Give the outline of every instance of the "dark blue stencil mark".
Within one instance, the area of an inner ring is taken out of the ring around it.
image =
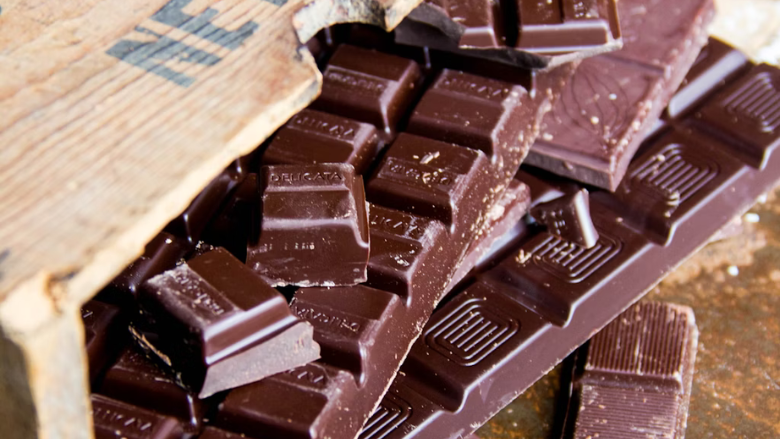
[[[10,249],[5,249],[1,252],[0,253],[0,266],[10,255]],[[0,271],[0,279],[2,279],[3,275],[2,271]]]
[[[136,27],[136,31],[157,37],[154,42],[145,42],[130,40],[121,40],[108,50],[107,54],[168,80],[182,87],[188,87],[194,83],[195,78],[162,65],[168,61],[174,60],[182,62],[212,66],[221,61],[221,57],[190,46],[142,27]],[[228,31],[212,24],[211,20],[219,13],[210,7],[195,17],[182,11],[193,0],[171,0],[150,18],[155,21],[177,28],[230,50],[234,50],[242,45],[246,39],[255,33],[258,27],[257,23],[249,21],[234,31]],[[278,1],[284,4],[288,0],[273,0],[274,5]]]

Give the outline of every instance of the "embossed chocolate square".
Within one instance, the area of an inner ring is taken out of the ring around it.
[[[370,123],[389,136],[394,135],[397,126],[416,96],[422,76],[420,68],[414,61],[401,57],[348,45],[341,45],[335,52],[323,74],[323,85],[320,97],[312,104],[311,108]]]
[[[175,372],[177,383],[193,391],[203,398],[224,390],[247,384],[312,361],[319,357],[319,347],[313,340],[313,327],[293,316],[284,297],[222,247],[201,254],[173,269],[154,277],[143,284],[139,296],[142,317],[131,326],[131,333],[142,346],[155,354]]]
[[[367,209],[362,177],[356,175],[351,164],[325,164],[268,166],[263,168],[262,183],[262,219],[258,238],[248,244],[247,264],[274,286],[288,285],[309,286],[344,286],[353,285],[366,281],[367,277],[366,269],[369,256],[369,239]]]

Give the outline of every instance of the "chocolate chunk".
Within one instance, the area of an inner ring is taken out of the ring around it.
[[[424,95],[412,114],[407,131],[416,134],[481,150],[494,161],[506,154],[509,149],[518,147],[516,132],[519,126],[533,119],[528,112],[532,109],[526,107],[528,96],[526,89],[517,85],[467,73],[445,69]]]
[[[426,266],[435,266],[436,254],[443,250],[442,245],[447,236],[446,229],[440,222],[372,204],[370,208],[370,221],[371,249],[368,267],[368,285],[395,293],[403,298],[406,303],[411,299],[411,292],[415,278],[424,279],[426,272]]]
[[[305,109],[292,118],[287,124],[278,131],[263,155],[263,163],[268,165],[279,164],[346,163],[354,166],[356,174],[363,174],[378,152],[380,144],[377,132],[373,125],[313,110]]]
[[[135,346],[130,346],[124,350],[118,360],[107,372],[100,388],[100,394],[134,405],[155,411],[161,414],[178,418],[186,424],[184,429],[190,432],[196,432],[202,428],[203,419],[209,404],[176,384],[175,380],[170,371],[163,370],[156,362],[148,358]]]
[[[394,135],[400,121],[417,94],[421,78],[420,67],[413,61],[392,55],[342,44],[335,52],[323,74],[323,85],[320,97],[312,104],[311,108],[373,124],[388,138]]]
[[[247,436],[243,434],[234,433],[224,430],[213,427],[207,427],[203,432],[197,439],[256,439],[253,437]]]
[[[590,205],[587,189],[583,189],[554,200],[539,204],[530,210],[530,214],[533,218],[547,227],[548,232],[567,241],[581,246],[586,249],[593,247],[599,239],[598,233],[593,225],[590,214]]]
[[[597,437],[649,437],[684,438],[695,362],[698,334],[692,309],[688,307],[658,303],[644,303],[633,306],[600,331],[580,353],[585,357],[584,366],[573,382],[575,390],[568,410],[567,421],[569,433],[566,437],[576,438]]]
[[[343,401],[349,401],[357,390],[353,376],[348,373],[332,367],[312,363],[308,365],[275,375],[262,381],[238,388],[230,392],[221,405],[215,421],[216,426],[253,436],[282,437],[293,439],[307,439],[313,437],[312,426],[316,421],[333,424],[341,416],[346,415],[351,408]]]
[[[484,204],[483,200],[467,197],[469,188],[478,185],[488,171],[488,161],[482,152],[403,133],[402,133],[388,150],[376,173],[367,186],[367,193],[370,201],[441,221],[449,227],[451,233],[462,233],[469,225],[469,221],[464,221],[462,212],[473,212]]]
[[[365,197],[362,177],[356,176],[351,165],[335,164],[318,164],[314,165],[290,165],[270,166],[263,168],[262,222],[258,241],[249,243],[246,263],[272,285],[325,286],[355,285],[366,280],[366,270],[369,253],[369,236]]]
[[[94,383],[106,367],[118,353],[123,341],[127,338],[125,318],[120,313],[120,309],[115,306],[94,300],[92,300],[81,306],[81,315],[85,330],[85,346],[89,364],[90,381]]]
[[[317,288],[303,289],[297,292],[291,304],[292,311],[300,318],[310,323],[314,328],[314,339],[320,345],[323,361],[353,373],[361,386],[366,381],[368,372],[377,365],[371,347],[378,342],[379,333],[394,330],[390,325],[391,317],[402,303],[399,297],[391,293],[363,286],[351,288],[339,288],[323,289]]]
[[[718,140],[692,122],[700,108],[720,102],[722,90],[732,90],[732,84],[744,84],[762,73],[776,68],[757,69],[747,69],[702,95],[706,97],[682,117],[668,120],[659,133],[647,140],[641,156],[634,159],[617,193],[595,190],[590,195],[593,223],[600,237],[591,250],[554,236],[544,229],[531,229],[511,255],[479,277],[463,292],[458,292],[434,313],[372,421],[386,415],[390,407],[404,407],[395,421],[381,432],[383,438],[435,439],[469,434],[581,344],[599,328],[607,324],[695,250],[701,247],[731,218],[748,208],[755,198],[777,183],[780,172],[780,157],[773,147],[765,151],[768,161],[762,170],[751,160],[750,147],[727,139]],[[650,380],[660,393],[675,388],[674,399],[683,402],[686,374],[680,367],[685,361],[654,362],[646,348],[660,348],[661,342],[640,346],[639,355],[626,337],[621,342],[632,361],[642,359],[634,370],[640,369],[642,377],[629,378],[594,361],[590,375],[593,382],[646,384]],[[540,172],[540,182],[528,184],[540,194],[550,194],[559,183]],[[680,406],[657,406],[658,419],[677,421]],[[627,396],[615,389],[619,401],[637,401],[651,392],[643,388],[641,397]],[[636,335],[653,313],[633,322]],[[745,131],[760,129],[760,125],[744,124]],[[641,196],[626,196],[628,190],[647,193]],[[721,68],[714,62],[709,68]]]
[[[259,207],[260,201],[258,193],[258,175],[254,173],[249,173],[241,184],[235,189],[233,193],[225,203],[203,234],[203,241],[211,246],[224,247],[240,260],[246,261],[247,243],[256,235],[254,226],[259,223]],[[204,246],[199,242],[199,248]]]
[[[528,68],[541,68],[550,67],[616,49],[622,45],[615,0],[592,0],[584,1],[562,0],[518,0],[505,2],[457,0],[428,0],[412,11],[396,30],[396,41],[402,44],[416,45],[514,64]]]
[[[204,398],[220,391],[243,385],[319,358],[319,347],[312,340],[312,327],[292,316],[284,297],[266,284],[252,271],[223,249],[216,249],[198,256],[179,266],[147,281],[139,294],[143,320],[132,332],[141,345],[153,352],[175,372],[178,382]]]
[[[624,0],[619,3],[620,20],[623,26],[625,46],[622,50],[583,61],[559,101],[543,121],[540,137],[532,148],[525,163],[545,169],[562,176],[614,191],[622,179],[626,169],[644,137],[652,128],[667,103],[706,42],[706,26],[713,15],[713,0],[695,0],[681,4],[672,0],[646,2],[642,0]]]
[[[183,435],[183,429],[181,424],[177,419],[102,396],[92,394],[91,399],[95,439],[180,439]]]
[[[188,240],[178,237],[166,232],[162,232],[146,245],[143,255],[122,271],[108,286],[101,297],[114,303],[125,304],[135,297],[141,284],[152,277],[174,267],[193,247]]]
[[[243,158],[235,161],[224,171],[217,176],[192,202],[185,211],[168,225],[165,230],[173,235],[185,238],[193,245],[197,244],[203,231],[216,213],[223,201],[238,184],[243,180],[248,170],[248,158]]]

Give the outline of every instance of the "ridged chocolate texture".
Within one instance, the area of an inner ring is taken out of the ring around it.
[[[91,399],[95,438],[100,439],[180,439],[183,435],[182,425],[177,419],[159,414],[155,412],[98,395],[93,394]]]
[[[582,351],[586,358],[584,367],[574,382],[575,391],[567,414],[567,437],[582,439],[596,437],[637,439],[651,437],[682,439],[685,435],[687,412],[690,396],[698,334],[692,309],[687,307],[658,303],[644,303],[633,306],[599,332]]]
[[[411,438],[420,439],[464,436],[480,426],[600,328],[608,323],[732,219],[745,211],[757,197],[780,181],[780,156],[773,140],[764,143],[765,166],[759,167],[753,147],[710,135],[724,128],[700,129],[699,113],[751,95],[749,88],[734,84],[752,84],[764,74],[774,78],[780,70],[766,65],[760,68],[747,66],[711,88],[681,117],[667,120],[642,147],[642,154],[634,159],[617,193],[596,190],[590,193],[592,221],[599,235],[598,244],[590,250],[555,237],[543,228],[529,230],[527,238],[506,258],[436,310],[380,406],[366,425],[363,439]],[[589,374],[599,383],[625,383],[627,374],[641,369],[642,377],[633,380],[664,392],[684,390],[690,357],[669,355],[656,363],[648,358],[660,345],[682,344],[678,336],[628,350],[614,361],[605,356],[592,357]],[[685,405],[679,394],[647,398],[659,408],[660,423],[652,428],[671,428]],[[558,181],[539,171],[536,181],[527,180],[536,202],[570,191],[556,189]],[[706,70],[722,68],[720,57],[704,57],[698,61],[696,75],[715,75]],[[778,96],[755,110],[757,121],[770,119]],[[582,397],[587,400],[622,394],[623,390],[600,390]],[[640,326],[665,314],[655,310],[631,322]],[[680,185],[673,198],[674,210],[668,210],[669,184]],[[757,123],[743,125],[745,139],[763,125]],[[625,396],[620,405],[639,403],[639,398]],[[629,189],[647,193],[642,197],[624,195]],[[620,345],[631,344],[631,336],[624,336]],[[626,416],[638,416],[644,413],[636,404],[637,410]],[[780,82],[766,93],[774,97]],[[383,422],[391,412],[395,414],[392,422]],[[653,168],[672,161],[673,167]],[[686,318],[679,317],[677,329],[681,328]],[[643,355],[641,361],[632,361],[637,353]]]
[[[479,232],[486,217],[516,172],[534,137],[542,116],[572,71],[574,66],[566,67],[536,76],[536,94],[510,82],[478,77],[467,84],[497,84],[512,96],[485,96],[486,90],[461,90],[459,99],[446,105],[471,106],[462,111],[474,113],[474,105],[489,109],[486,126],[501,127],[485,134],[497,138],[497,153],[488,159],[483,151],[457,142],[431,138],[425,133],[402,133],[388,146],[381,162],[371,164],[374,169],[368,187],[376,183],[391,196],[377,196],[369,209],[371,248],[366,285],[321,290],[303,289],[296,291],[291,306],[314,326],[315,339],[322,341],[323,358],[318,361],[231,391],[218,411],[215,423],[219,428],[248,435],[312,438],[348,438],[356,436],[380,399],[413,341],[421,331],[436,302],[440,300],[459,260],[464,257],[468,245]],[[372,71],[376,69],[374,57],[350,57],[352,71]],[[390,165],[401,161],[404,174],[390,176]],[[401,120],[407,120],[415,109],[406,107]],[[423,205],[431,200],[438,204],[433,208]],[[350,93],[345,92],[335,100],[342,100]],[[282,404],[278,401],[282,393],[286,399]]]
[[[89,366],[89,373],[91,382],[95,383],[99,376],[118,353],[123,341],[127,338],[125,317],[120,314],[120,309],[115,306],[91,299],[81,307],[81,316],[85,331],[85,345]]]
[[[203,398],[220,391],[243,385],[319,358],[319,349],[312,339],[312,327],[292,315],[284,297],[264,282],[251,270],[223,249],[215,249],[198,256],[177,267],[151,279],[144,284],[139,297],[142,313],[132,331],[138,342],[155,354],[173,370],[179,382]]]
[[[146,357],[136,346],[130,346],[124,350],[115,364],[108,369],[98,393],[105,396],[180,419],[184,425],[184,429],[190,433],[197,433],[202,427],[203,419],[209,404],[176,384],[174,377],[171,372],[165,370],[153,360]]]
[[[627,167],[646,134],[651,130],[708,38],[705,28],[714,15],[713,0],[697,0],[681,2],[669,0],[622,0],[618,7],[624,34],[624,48],[618,51],[583,61],[552,112],[545,117],[539,138],[532,148],[525,163],[545,169],[568,178],[614,191],[624,176]]]
[[[414,61],[396,56],[348,45],[342,45],[334,53],[323,73],[323,87],[319,98],[312,104],[311,108],[372,124],[388,138],[394,135],[407,108],[417,96],[421,78],[420,68]]]
[[[510,0],[506,1],[470,0],[427,0],[409,14],[397,29],[396,41],[403,44],[427,46],[435,49],[469,54],[478,57],[497,60],[530,68],[543,68],[617,49],[621,46],[621,33],[614,0]]]
[[[357,174],[363,174],[378,152],[380,144],[378,133],[373,125],[322,112],[306,109],[296,115],[277,132],[263,155],[263,163],[268,165],[279,164],[344,163],[352,165]]]
[[[247,253],[247,264],[273,286],[287,285],[310,286],[339,286],[354,285],[366,280],[366,270],[369,254],[369,240],[367,210],[362,177],[355,175],[353,166],[345,164],[328,163],[309,165],[281,165],[264,167],[262,174],[262,217],[259,227],[259,237],[248,244]]]
[[[558,199],[536,205],[529,213],[537,221],[547,227],[548,232],[565,240],[589,249],[597,244],[599,236],[591,220],[590,211],[589,195],[587,189],[581,189]]]

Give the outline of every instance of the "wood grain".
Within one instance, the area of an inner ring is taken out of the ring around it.
[[[270,133],[316,96],[322,81],[312,58],[299,44],[322,27],[337,22],[362,21],[392,29],[420,0],[94,0],[43,1],[37,0],[0,0],[0,273],[0,391],[0,437],[86,438],[90,436],[83,343],[77,308],[141,252],[145,243],[188,203],[228,162],[258,146]]]

